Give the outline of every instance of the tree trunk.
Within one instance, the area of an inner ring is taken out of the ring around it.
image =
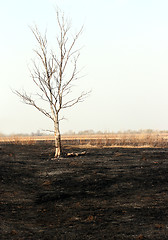
[[[54,128],[55,132],[54,130],[55,134],[55,158],[59,158],[60,157],[62,152],[61,145],[61,137],[59,127],[59,123],[58,119],[57,119],[54,124]]]

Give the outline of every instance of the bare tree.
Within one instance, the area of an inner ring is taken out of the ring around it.
[[[76,44],[78,39],[82,32],[83,26],[73,37],[70,32],[71,26],[70,20],[66,19],[64,15],[60,10],[56,12],[58,31],[56,41],[57,48],[55,50],[49,49],[48,44],[46,33],[42,35],[37,27],[30,28],[37,42],[38,48],[34,50],[37,58],[37,60],[33,62],[33,66],[30,71],[32,79],[37,87],[38,91],[33,95],[29,95],[24,91],[14,91],[26,104],[34,106],[38,110],[53,121],[54,125],[55,143],[55,157],[59,157],[62,153],[61,142],[61,137],[59,123],[60,125],[60,111],[64,109],[69,108],[82,101],[88,94],[88,92],[81,92],[79,96],[73,98],[71,94],[73,86],[75,80],[79,79],[79,72],[77,65],[80,53],[80,49],[76,49]],[[38,101],[40,99],[43,103],[42,107]],[[44,107],[46,101],[49,108]]]

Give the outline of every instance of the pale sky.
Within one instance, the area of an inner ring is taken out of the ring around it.
[[[49,37],[48,41],[54,43],[54,39],[57,34],[56,23],[55,7],[59,6],[72,21],[72,31],[75,32],[84,24],[84,30],[83,34],[79,40],[80,45],[84,46],[81,52],[80,63],[80,67],[84,67],[83,74],[86,76],[78,82],[75,92],[82,90],[92,90],[90,97],[84,102],[64,112],[63,115],[67,120],[61,121],[61,131],[66,132],[70,130],[77,132],[81,130],[92,129],[95,131],[117,131],[147,129],[164,130],[168,130],[168,17],[168,0],[6,0],[0,2],[0,30],[1,28],[0,48],[0,133],[8,134],[37,132],[37,130],[46,129],[52,129],[52,122],[31,106],[23,104],[19,98],[12,93],[11,89],[17,89],[19,90],[23,88],[29,92],[33,92],[33,84],[28,70],[28,66],[34,56],[33,49],[37,46],[29,27],[35,23],[37,24],[42,32],[47,28]]]

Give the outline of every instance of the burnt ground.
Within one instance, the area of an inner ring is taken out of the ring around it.
[[[5,239],[26,240],[31,239],[60,240],[107,239],[111,240],[130,239],[144,239],[161,240],[168,239],[168,149],[154,148],[99,148],[85,149],[87,154],[82,156],[52,160],[53,150],[51,143],[41,142],[33,145],[5,144],[0,145],[0,223],[1,239]],[[71,149],[65,151],[76,151]]]

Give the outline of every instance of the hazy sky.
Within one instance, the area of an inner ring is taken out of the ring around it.
[[[79,43],[84,47],[81,52],[80,65],[85,67],[83,71],[85,77],[80,80],[75,92],[81,89],[87,90],[92,89],[91,95],[86,101],[63,113],[64,117],[68,119],[61,122],[61,129],[63,133],[69,130],[77,131],[89,129],[105,131],[110,131],[147,129],[168,130],[168,13],[168,0],[162,0],[46,0],[6,0],[0,2],[0,30],[1,28],[0,46],[0,132],[5,134],[14,133],[28,133],[35,132],[42,129],[52,129],[52,122],[31,106],[24,105],[19,98],[12,93],[11,89],[27,89],[28,92],[33,92],[33,84],[28,70],[28,66],[34,56],[33,49],[37,46],[29,27],[35,23],[39,26],[41,32],[48,28],[49,40],[53,43],[57,33],[55,9],[57,5],[72,19],[72,31],[75,32],[84,23],[84,31]]]

